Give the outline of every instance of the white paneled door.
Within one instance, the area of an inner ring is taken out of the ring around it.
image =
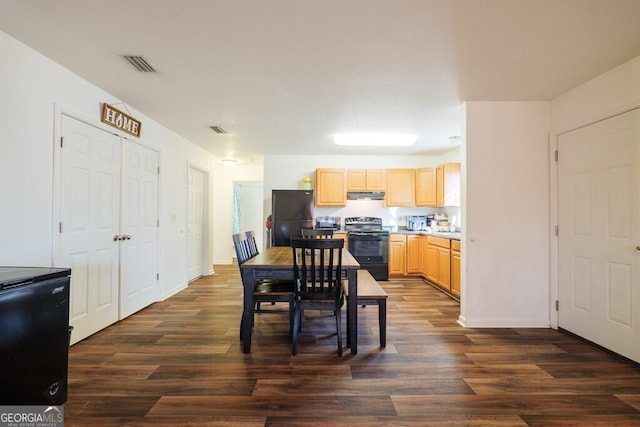
[[[562,135],[558,139],[559,278],[558,282],[559,300],[559,326],[582,337],[640,363],[640,276],[638,270],[640,263],[640,184],[639,179],[640,113],[635,110]]]
[[[71,342],[77,342],[152,303],[157,300],[158,265],[158,153],[139,144],[126,140],[63,114],[61,120],[62,147],[60,153],[60,219],[56,265],[72,269],[70,304],[70,323],[74,328]]]
[[[120,319],[124,318],[149,305],[157,300],[158,264],[158,186],[159,176],[157,152],[132,141],[124,140],[122,150],[122,195],[120,237]]]
[[[120,198],[120,138],[64,115],[62,119],[62,132],[64,144],[60,155],[60,216],[57,265],[72,268],[70,303],[70,324],[75,328],[71,338],[75,342],[92,334],[117,321],[119,312],[118,292],[119,288],[119,242],[113,239],[119,232]]]
[[[188,231],[187,242],[188,278],[190,282],[202,276],[203,272],[203,247],[204,225],[204,191],[205,173],[202,171],[190,166],[188,178]]]

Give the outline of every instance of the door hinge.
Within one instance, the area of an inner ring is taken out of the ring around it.
[[[156,280],[159,280],[159,273],[157,273],[156,276]]]
[[[62,135],[60,138],[60,148],[63,148],[64,146],[64,138]]]
[[[160,224],[159,219],[157,219],[157,228],[159,228]]]
[[[558,236],[559,236],[559,227],[557,224],[555,227],[555,235]]]
[[[558,155],[558,150],[555,150],[555,161],[558,162],[559,154]]]
[[[61,222],[59,222],[59,233],[62,233],[63,231],[63,223]]]
[[[558,311],[559,311],[559,302],[557,299],[555,302],[555,310]]]
[[[159,176],[160,172],[160,168],[158,165],[157,169],[157,173]]]

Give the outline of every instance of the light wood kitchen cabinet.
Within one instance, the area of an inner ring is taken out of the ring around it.
[[[461,262],[460,241],[452,240],[451,245],[451,294],[458,299],[460,299],[461,293]]]
[[[448,292],[451,292],[451,253],[450,248],[451,240],[432,236],[428,236],[427,257],[427,280]]]
[[[390,234],[389,239],[389,257],[388,262],[389,272],[389,276],[401,276],[405,274],[406,258],[406,236],[403,234]]]
[[[415,169],[386,169],[386,184],[385,205],[388,207],[409,207],[415,205]]]
[[[415,202],[416,206],[436,206],[437,204],[436,190],[437,186],[436,174],[437,168],[435,167],[428,167],[424,168],[418,168],[415,172]]]
[[[385,170],[381,169],[350,169],[347,171],[348,177],[348,182],[347,187],[348,191],[385,191],[386,184],[385,175]]]
[[[460,206],[460,163],[443,163],[445,164],[438,165],[436,171],[436,206]]]
[[[332,238],[337,239],[343,239],[344,241],[344,249],[347,250],[348,248],[348,237],[347,233],[335,233],[335,231]]]
[[[420,274],[421,272],[420,242],[420,235],[406,235],[406,274]]]
[[[315,207],[346,206],[346,173],[345,169],[316,169],[315,190]]]
[[[428,236],[420,235],[418,240],[419,240],[420,265],[420,273],[425,279],[427,275],[428,261],[427,257],[428,255]]]

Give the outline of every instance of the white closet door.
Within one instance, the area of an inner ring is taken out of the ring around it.
[[[189,282],[202,276],[203,268],[203,247],[204,225],[204,182],[205,174],[196,168],[190,167],[188,179],[188,229],[187,242],[188,276]]]
[[[559,160],[558,164],[559,254],[559,326],[578,335],[640,363],[640,276],[638,272],[640,252],[637,248],[640,244],[640,183],[639,179],[640,113],[635,110],[560,136],[558,140]]]
[[[120,319],[124,318],[149,305],[157,300],[158,288],[158,156],[157,152],[132,141],[123,140],[122,157],[122,188],[120,262]]]
[[[63,114],[61,121],[61,132],[64,142],[60,156],[60,229],[57,265],[72,268],[70,302],[70,323],[74,328],[71,342],[76,342],[102,329],[118,320],[118,242],[113,239],[119,232],[120,168],[120,138]]]

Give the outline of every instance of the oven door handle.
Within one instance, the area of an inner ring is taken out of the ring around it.
[[[353,238],[351,237],[356,237],[360,240],[376,241],[380,241],[388,239],[388,235],[374,235],[367,233],[349,233],[348,237]]]

